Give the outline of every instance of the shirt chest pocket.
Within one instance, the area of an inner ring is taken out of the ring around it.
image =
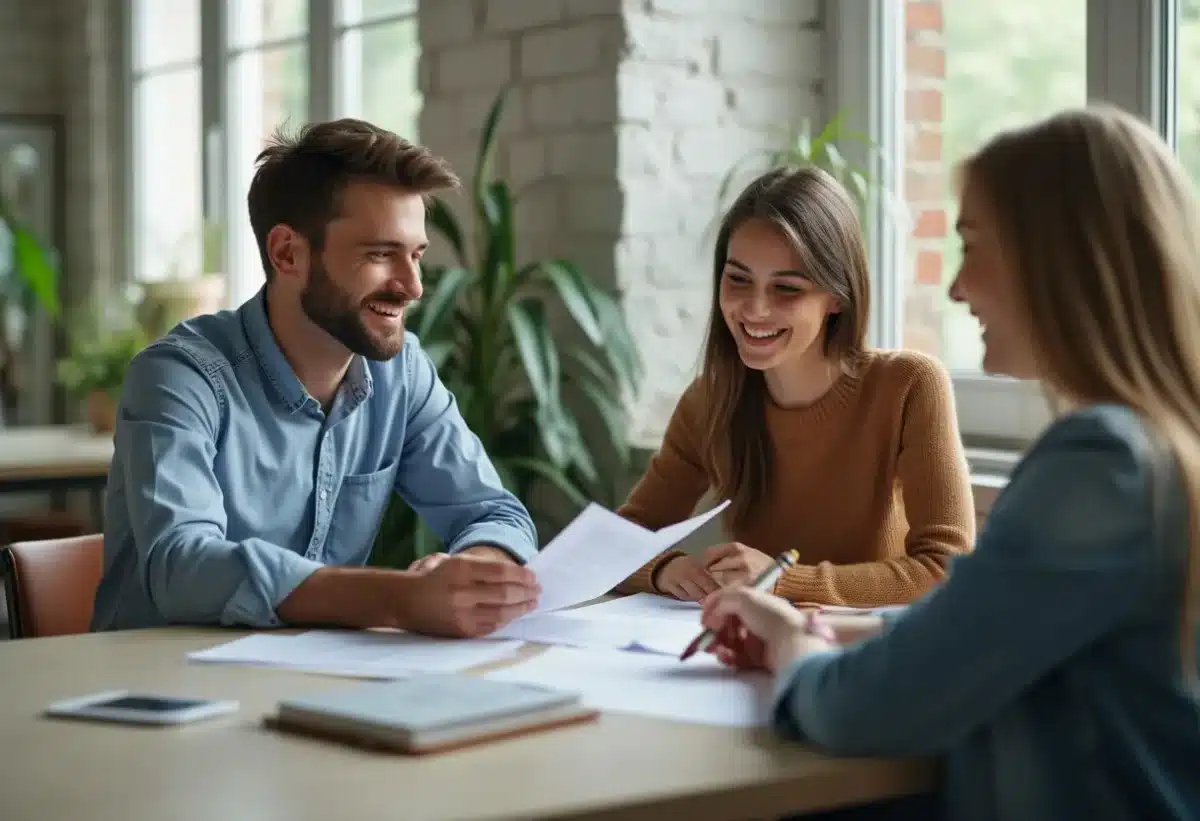
[[[325,562],[337,565],[361,565],[366,561],[392,494],[398,466],[398,461],[376,472],[347,475],[343,477],[331,514],[329,532],[325,545]]]

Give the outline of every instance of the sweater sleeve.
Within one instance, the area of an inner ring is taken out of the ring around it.
[[[927,356],[906,357],[910,375],[898,411],[901,421],[900,446],[896,465],[908,527],[904,555],[870,562],[840,565],[830,562],[794,567],[777,582],[776,592],[794,602],[870,607],[908,603],[922,596],[944,578],[951,557],[970,551],[975,539],[975,512],[965,451],[960,438],[950,376],[941,364]]]
[[[901,756],[941,754],[993,719],[1025,691],[1105,636],[1147,603],[1182,596],[1178,584],[1184,560],[1152,547],[1154,525],[1150,488],[1156,473],[1133,413],[1091,407],[1055,424],[1019,467],[995,505],[977,550],[954,561],[947,581],[890,623],[880,634],[846,648],[803,657],[777,678],[776,725],[788,735],[803,737],[840,754]],[[1186,544],[1184,537],[1173,534],[1162,544]],[[1177,520],[1181,533],[1187,525],[1182,515]]]
[[[645,473],[634,487],[627,500],[617,511],[619,515],[654,531],[688,518],[709,486],[709,480],[700,446],[704,407],[701,382],[697,379],[689,387],[680,399],[668,424],[663,443],[651,460]],[[647,563],[615,589],[620,593],[655,592],[652,582],[654,573],[659,566],[680,551],[666,552]]]

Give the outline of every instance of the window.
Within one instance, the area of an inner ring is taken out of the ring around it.
[[[129,225],[124,230],[133,238],[129,268],[138,280],[156,280],[205,272],[204,266],[218,264],[227,277],[226,300],[233,307],[254,295],[263,282],[262,267],[246,211],[246,196],[259,152],[276,129],[292,132],[309,121],[349,115],[366,119],[415,140],[421,97],[418,88],[417,0],[122,0],[118,6],[129,44],[120,56],[130,84],[127,117],[130,175]]]
[[[417,127],[421,101],[417,80],[419,49],[417,37],[416,0],[345,0],[341,5],[337,50],[339,114],[364,119],[413,141],[417,140]]]
[[[1180,157],[1195,182],[1200,183],[1200,0],[1176,0],[1176,27],[1176,94],[1177,145]]]
[[[1087,99],[1087,0],[1008,0],[1002,3],[981,3],[974,0],[915,0],[907,3],[904,22],[904,190],[913,226],[905,244],[905,267],[903,345],[938,356],[955,373],[978,373],[983,350],[978,326],[965,307],[951,302],[946,293],[962,258],[954,227],[958,205],[951,181],[955,163],[1003,129],[1041,118],[1064,107],[1083,105]]]
[[[982,347],[978,326],[962,306],[952,304],[945,294],[960,262],[952,174],[956,163],[999,131],[1038,119],[1058,109],[1105,98],[1165,128],[1160,90],[1164,78],[1162,9],[1175,5],[1175,0],[1011,0],[1002,4],[968,0],[865,0],[832,5],[831,31],[834,38],[830,107],[872,137],[881,155],[874,162],[875,175],[894,192],[902,192],[908,220],[899,222],[882,211],[870,238],[879,317],[872,327],[877,345],[919,349],[939,357],[953,373],[961,429],[968,442],[1020,443],[1037,434],[1049,417],[1044,401],[1034,384],[985,376],[979,369]],[[1200,70],[1194,96],[1188,98],[1184,75],[1180,75],[1180,100],[1194,100],[1191,111],[1179,111],[1181,149],[1200,172]],[[1179,55],[1185,60],[1188,47],[1200,55],[1200,0],[1180,0]]]
[[[133,168],[133,262],[135,279],[152,282],[170,277],[195,275],[200,270],[203,220],[201,126],[200,5],[198,0],[164,3],[153,0],[135,0],[131,6],[132,34],[132,145],[137,161]]]
[[[240,204],[230,223],[230,240],[233,249],[229,284],[233,304],[239,304],[252,296],[262,285],[264,277],[256,242],[245,211],[245,197],[255,170],[255,159],[271,135],[279,128],[289,131],[297,129],[309,120],[308,0],[239,0],[230,4],[227,65],[230,118],[226,130],[232,164],[230,171],[235,201]]]

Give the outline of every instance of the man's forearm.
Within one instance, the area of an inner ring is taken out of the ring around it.
[[[410,599],[403,590],[415,580],[409,572],[372,568],[324,567],[314,572],[280,603],[277,610],[281,619],[290,624],[327,625],[361,629],[376,627],[404,627],[406,602]]]

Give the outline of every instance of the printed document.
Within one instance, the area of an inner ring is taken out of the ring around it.
[[[738,727],[762,726],[767,725],[772,691],[772,678],[766,673],[736,671],[724,666],[709,654],[699,654],[686,662],[660,655],[563,647],[551,647],[534,657],[484,675],[495,680],[533,684],[579,692],[586,706],[607,711],[630,713],[696,723]]]
[[[726,501],[708,512],[655,532],[644,528],[594,503],[589,505],[527,564],[540,582],[542,592],[536,613],[558,610],[595,598],[609,592],[647,562],[679,542],[720,513],[730,503]]]

